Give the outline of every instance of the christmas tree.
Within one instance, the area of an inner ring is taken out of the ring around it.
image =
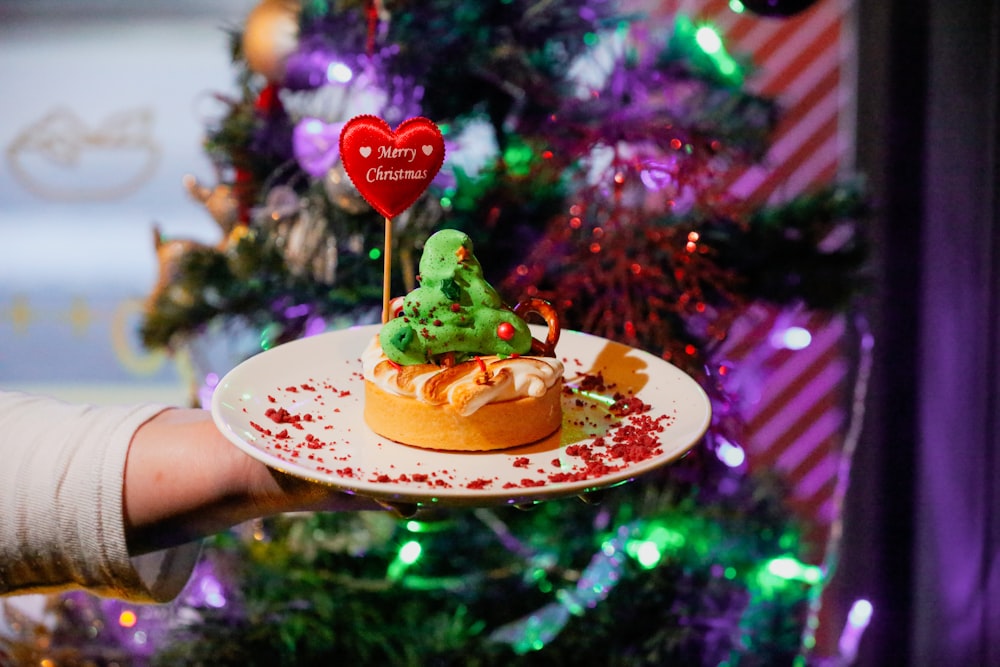
[[[829,311],[848,308],[863,283],[864,237],[854,228],[866,208],[858,188],[839,182],[776,204],[739,199],[726,185],[764,155],[779,115],[775,101],[744,89],[752,64],[731,53],[713,29],[678,14],[670,25],[651,25],[608,0],[399,1],[263,0],[232,39],[238,89],[224,117],[208,131],[206,148],[218,167],[217,185],[188,184],[221,228],[221,241],[212,247],[157,235],[162,277],[148,304],[141,332],[148,347],[182,351],[239,330],[251,333],[244,356],[331,327],[376,320],[382,296],[382,218],[363,201],[344,172],[336,142],[343,124],[358,114],[374,114],[395,126],[416,114],[435,120],[448,143],[449,160],[423,196],[394,220],[395,292],[411,291],[424,239],[440,228],[458,229],[472,237],[488,277],[509,304],[527,295],[551,300],[568,328],[594,333],[662,356],[700,380],[717,407],[709,434],[683,460],[606,494],[596,506],[575,500],[545,503],[528,512],[509,508],[438,510],[407,520],[387,514],[282,516],[212,540],[203,566],[169,614],[137,625],[156,650],[133,653],[136,664],[328,664],[334,658],[359,664],[437,664],[782,665],[804,660],[809,648],[810,613],[825,572],[803,561],[805,527],[787,510],[783,479],[748,472],[719,451],[739,439],[738,416],[713,350],[748,305],[761,302]],[[134,640],[100,634],[108,645]]]

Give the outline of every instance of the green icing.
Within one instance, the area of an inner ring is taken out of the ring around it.
[[[503,356],[529,353],[531,346],[531,334],[527,324],[504,305],[499,295],[483,276],[482,267],[474,255],[472,243],[468,235],[456,230],[442,230],[431,236],[426,242],[419,266],[420,286],[405,296],[401,315],[387,322],[380,331],[380,342],[387,357],[398,364],[407,365],[435,362],[438,356],[450,352],[456,353],[456,361],[462,361],[473,356],[493,354]],[[513,333],[507,341],[501,338],[497,330],[503,322],[511,326]]]

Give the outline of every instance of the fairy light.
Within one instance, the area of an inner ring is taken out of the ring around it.
[[[350,81],[353,77],[353,71],[346,64],[339,62],[332,62],[327,69],[326,75],[329,82],[346,83]]]
[[[387,578],[391,580],[398,580],[408,568],[418,561],[422,553],[422,548],[419,542],[415,540],[409,540],[401,545],[394,560],[389,565],[387,571]]]
[[[411,540],[401,546],[398,556],[401,562],[408,566],[416,562],[419,558],[422,552],[422,548],[419,542]]]
[[[778,349],[785,349],[796,351],[804,349],[810,345],[812,341],[812,335],[808,330],[802,327],[795,326],[791,326],[781,330],[777,331],[773,333],[770,339],[771,345]]]
[[[504,162],[510,170],[512,174],[519,176],[526,176],[530,174],[533,152],[530,146],[523,144],[515,144],[510,146],[504,151],[503,156]]]
[[[650,569],[656,566],[662,558],[662,553],[655,543],[647,541],[637,544],[635,557],[640,566],[646,569]]]
[[[722,37],[714,27],[709,25],[703,25],[694,29],[694,40],[703,53],[710,58],[716,69],[723,77],[733,82],[737,82],[741,77],[740,69],[736,61],[727,51]]]
[[[656,567],[668,551],[675,551],[684,545],[686,541],[685,535],[679,531],[667,527],[658,523],[652,525],[648,531],[640,537],[628,541],[625,546],[626,553],[631,557],[643,568],[648,570]]]
[[[860,641],[871,620],[874,609],[872,603],[865,599],[858,599],[852,605],[848,613],[846,623],[838,642],[839,653],[844,664],[852,664],[857,656]]]
[[[266,540],[268,536],[263,521],[256,519],[251,522],[252,539],[257,542],[262,542]]]
[[[711,27],[706,25],[698,28],[695,34],[696,41],[701,49],[707,54],[712,55],[719,53],[723,48],[723,43],[721,37],[717,31]]]
[[[716,457],[730,468],[738,468],[746,461],[746,455],[744,449],[738,445],[733,443],[722,437],[717,437]]]
[[[121,627],[127,628],[131,628],[135,626],[138,620],[136,613],[132,610],[126,609],[121,612],[118,619],[118,622]]]
[[[779,579],[787,581],[800,581],[811,585],[818,583],[822,580],[822,571],[820,567],[804,563],[793,556],[780,556],[767,561],[765,568],[766,572]]]
[[[210,575],[203,576],[198,584],[198,588],[202,595],[205,603],[209,606],[218,609],[225,607],[227,602],[224,587],[218,579]]]

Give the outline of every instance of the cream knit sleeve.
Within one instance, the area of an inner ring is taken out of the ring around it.
[[[85,588],[97,594],[141,601],[167,601],[178,594],[189,576],[200,551],[197,543],[133,559],[127,553],[124,528],[123,485],[125,462],[132,436],[139,426],[163,410],[165,406],[149,405],[99,407],[64,403],[52,399],[0,391],[0,594],[40,592],[69,588]]]

